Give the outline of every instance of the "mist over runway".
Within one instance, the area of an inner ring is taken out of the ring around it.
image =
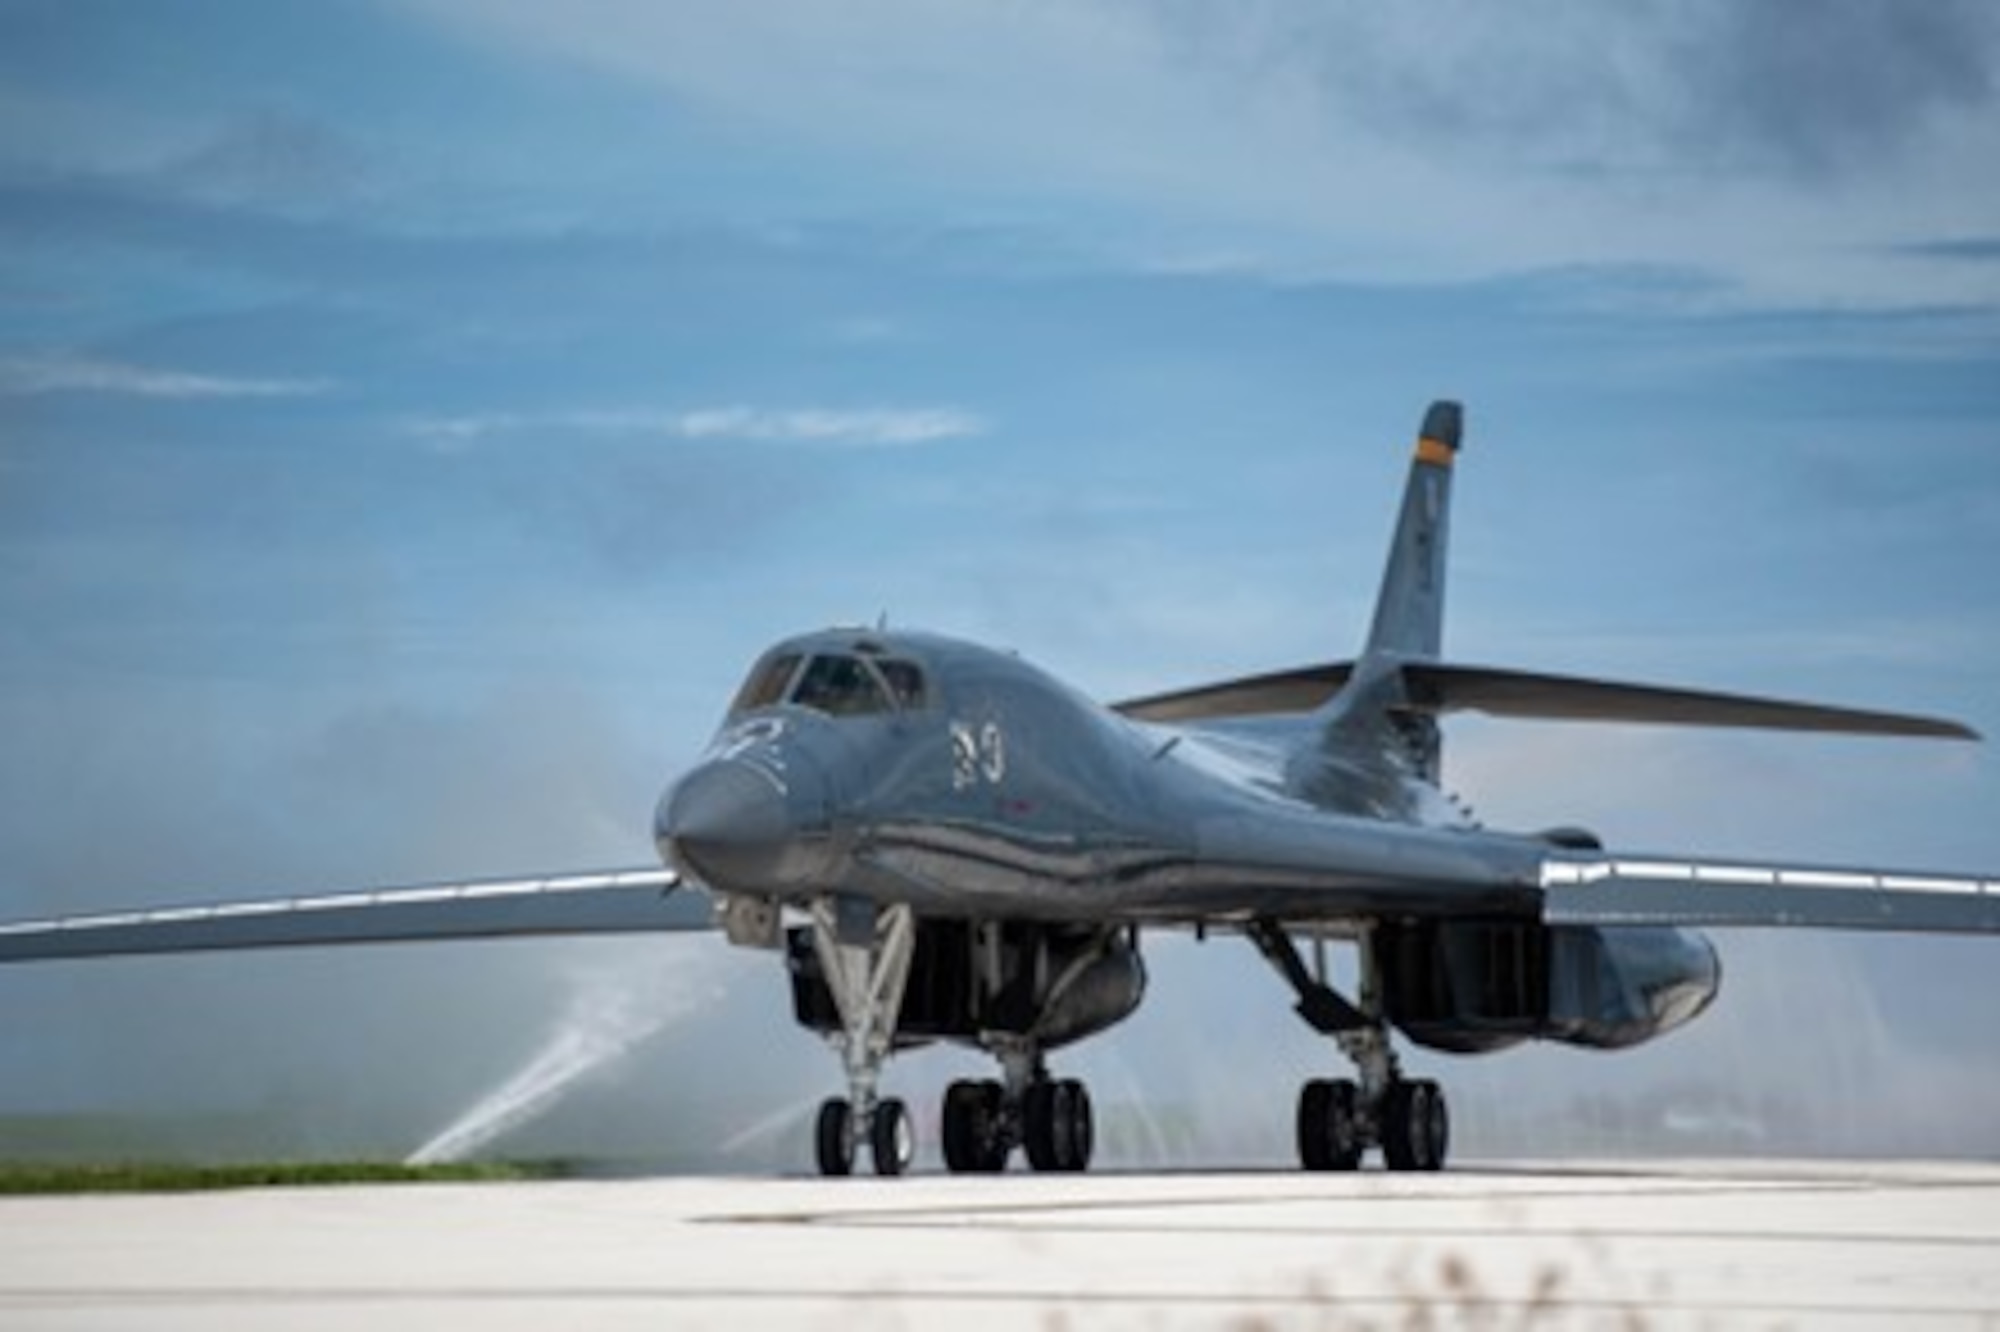
[[[327,1328],[370,1319],[400,1328],[661,1327],[1006,1325],[1367,1327],[1469,1323],[1550,1327],[1984,1326],[2000,1315],[2000,1168],[1960,1165],[1763,1163],[1669,1166],[1602,1164],[1549,1171],[1492,1163],[1441,1176],[1186,1172],[887,1181],[729,1178],[275,1190],[206,1195],[0,1199],[0,1322],[48,1329]]]

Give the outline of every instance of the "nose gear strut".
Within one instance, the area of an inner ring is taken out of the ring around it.
[[[860,1141],[867,1141],[877,1175],[902,1175],[914,1157],[914,1135],[907,1107],[897,1098],[877,1098],[880,1071],[894,1044],[902,1000],[914,955],[915,919],[907,903],[879,909],[871,901],[848,897],[821,897],[811,904],[812,939],[843,1027],[830,1038],[842,1056],[849,1087],[849,1098],[830,1098],[820,1106],[815,1137],[817,1165],[824,1176],[845,1176],[852,1172]]]

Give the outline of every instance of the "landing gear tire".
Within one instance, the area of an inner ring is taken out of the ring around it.
[[[1297,1115],[1297,1146],[1302,1167],[1310,1171],[1351,1171],[1357,1168],[1362,1155],[1362,1140],[1358,1118],[1356,1085],[1348,1080],[1316,1080],[1305,1083],[1299,1097]]]
[[[1072,1081],[1067,1084],[1071,1089],[1069,1113],[1071,1158],[1068,1170],[1082,1172],[1087,1170],[1093,1157],[1095,1136],[1094,1121],[1094,1108],[1086,1085],[1080,1081]]]
[[[1043,1081],[1030,1084],[1023,1101],[1024,1143],[1031,1166],[1037,1171],[1071,1173],[1086,1170],[1094,1150],[1094,1114],[1089,1094],[1081,1082],[1073,1080]]]
[[[892,1177],[903,1175],[914,1159],[915,1139],[910,1117],[904,1103],[900,1099],[890,1098],[877,1102],[870,1123],[870,1148],[877,1176]]]
[[[998,1173],[1004,1170],[1011,1145],[1006,1136],[1002,1113],[1004,1093],[998,1082],[958,1080],[948,1085],[941,1113],[942,1146],[947,1168],[954,1173]]]
[[[819,1106],[815,1136],[816,1161],[821,1175],[828,1177],[845,1177],[852,1173],[856,1151],[856,1142],[852,1110],[849,1102],[841,1098],[830,1098]]]
[[[1434,1081],[1418,1080],[1392,1083],[1384,1099],[1381,1116],[1381,1144],[1386,1165],[1393,1171],[1437,1171],[1444,1165],[1449,1149],[1449,1115],[1443,1091]]]
[[[984,1144],[977,1168],[984,1173],[996,1174],[1004,1172],[1018,1136],[1018,1123],[1011,1127],[1005,1110],[1006,1098],[1003,1084],[993,1079],[977,1083],[980,1094]]]
[[[1023,1145],[1030,1165],[1037,1173],[1057,1170],[1054,1099],[1056,1083],[1049,1081],[1037,1081],[1028,1087],[1023,1100]]]
[[[981,1109],[978,1084],[963,1079],[949,1083],[944,1096],[940,1116],[940,1132],[942,1153],[949,1172],[956,1174],[976,1172],[981,1157],[980,1146]]]
[[[1430,1112],[1426,1125],[1427,1149],[1427,1163],[1424,1168],[1433,1172],[1442,1170],[1448,1159],[1450,1143],[1450,1119],[1446,1097],[1441,1087],[1433,1082],[1426,1082],[1430,1095]]]

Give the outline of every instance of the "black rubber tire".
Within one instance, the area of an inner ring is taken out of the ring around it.
[[[1031,1167],[1040,1173],[1061,1169],[1056,1140],[1056,1083],[1044,1080],[1031,1083],[1024,1094],[1022,1108],[1023,1144]]]
[[[1332,1170],[1331,1139],[1328,1129],[1331,1119],[1332,1082],[1322,1079],[1314,1079],[1303,1083],[1298,1097],[1295,1122],[1297,1151],[1301,1167],[1306,1171],[1317,1172]]]
[[[828,1177],[845,1177],[852,1173],[856,1145],[853,1130],[853,1116],[850,1104],[843,1098],[829,1098],[819,1106],[815,1137],[816,1160],[821,1175]]]
[[[944,1095],[940,1119],[941,1146],[947,1170],[956,1174],[981,1172],[985,1164],[985,1145],[979,1132],[984,1116],[983,1084],[958,1079],[949,1085]]]
[[[1417,1169],[1416,1155],[1411,1144],[1411,1083],[1392,1083],[1385,1093],[1380,1110],[1379,1127],[1380,1144],[1386,1167],[1395,1173]]]
[[[1448,1159],[1450,1143],[1450,1121],[1448,1105],[1442,1087],[1434,1082],[1426,1081],[1418,1084],[1428,1090],[1429,1113],[1421,1126],[1424,1145],[1422,1169],[1435,1172],[1443,1169]]]
[[[1066,1080],[1058,1083],[1057,1105],[1064,1131],[1058,1135],[1060,1170],[1078,1174],[1087,1170],[1093,1157],[1095,1140],[1094,1109],[1087,1087],[1080,1080]]]
[[[1392,1084],[1385,1098],[1381,1128],[1383,1154],[1388,1168],[1393,1171],[1429,1171],[1438,1169],[1440,1163],[1434,1151],[1443,1144],[1436,1136],[1437,1124],[1436,1115],[1442,1098],[1435,1083],[1420,1080]]]
[[[1409,1083],[1408,1116],[1408,1136],[1413,1169],[1421,1171],[1435,1170],[1433,1129],[1436,1100],[1436,1083],[1421,1080]]]
[[[1364,1150],[1359,1111],[1359,1090],[1351,1080],[1339,1079],[1332,1082],[1327,1130],[1330,1147],[1329,1166],[1330,1170],[1346,1172],[1358,1169]]]
[[[1068,1173],[1074,1169],[1075,1092],[1077,1084],[1068,1080],[1058,1080],[1051,1085],[1049,1118],[1052,1170]]]
[[[1006,1170],[1009,1156],[1014,1145],[1010,1131],[1005,1126],[1006,1091],[1000,1082],[989,1080],[975,1084],[980,1096],[980,1116],[976,1122],[978,1127],[976,1139],[981,1146],[981,1154],[976,1168],[986,1173],[999,1174]]]
[[[913,1162],[915,1151],[915,1137],[911,1118],[903,1101],[896,1098],[887,1098],[877,1102],[870,1124],[870,1147],[876,1174],[882,1177],[897,1177],[905,1173]]]
[[[1311,1080],[1301,1087],[1297,1111],[1297,1142],[1301,1166],[1308,1171],[1352,1171],[1358,1167],[1363,1152],[1358,1111],[1358,1092],[1354,1082],[1343,1080]]]

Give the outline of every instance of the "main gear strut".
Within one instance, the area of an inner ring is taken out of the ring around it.
[[[1274,920],[1256,920],[1246,930],[1250,939],[1298,996],[1296,1011],[1313,1030],[1331,1037],[1356,1068],[1358,1079],[1315,1079],[1304,1083],[1298,1098],[1296,1118],[1297,1146],[1302,1167],[1315,1171],[1356,1169],[1368,1146],[1379,1147],[1389,1170],[1436,1170],[1442,1168],[1449,1149],[1449,1114],[1443,1090],[1433,1081],[1404,1079],[1389,1036],[1370,926],[1364,926],[1356,942],[1359,958],[1359,993],[1352,1003],[1328,984],[1322,951],[1309,970],[1289,933]]]

